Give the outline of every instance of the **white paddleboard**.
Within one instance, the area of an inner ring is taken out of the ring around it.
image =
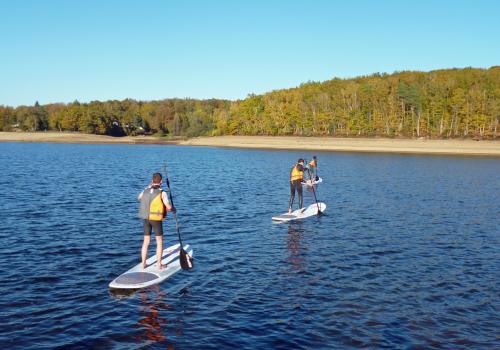
[[[307,180],[302,182],[302,185],[307,186],[312,186],[318,184],[322,182],[322,178],[320,177],[319,176],[318,180]]]
[[[162,256],[162,264],[166,265],[162,270],[158,270],[156,254],[146,260],[146,269],[142,269],[142,263],[138,264],[113,280],[109,285],[110,288],[117,289],[137,289],[146,287],[160,283],[181,269],[179,258],[180,244],[176,244],[165,249],[164,250]],[[192,258],[193,252],[189,245],[184,245],[184,249]]]
[[[318,204],[314,203],[305,208],[295,210],[290,214],[286,213],[271,218],[273,221],[288,222],[286,221],[298,220],[313,216],[318,214],[318,205],[321,212],[324,212],[326,208],[326,204],[322,202],[318,202]]]

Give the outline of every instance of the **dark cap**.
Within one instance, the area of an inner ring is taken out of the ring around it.
[[[298,163],[301,163],[302,162],[303,164],[304,160],[305,159],[299,158],[298,161]]]
[[[314,154],[313,159],[316,159],[316,156]]]

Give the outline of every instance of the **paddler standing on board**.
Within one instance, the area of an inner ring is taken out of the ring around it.
[[[289,209],[288,211],[289,215],[292,211],[292,208],[295,196],[295,191],[297,191],[299,208],[300,210],[303,206],[303,198],[302,183],[304,175],[304,171],[308,168],[304,166],[304,161],[301,157],[296,164],[292,167],[290,174],[290,194]]]
[[[144,222],[144,239],[141,251],[142,265],[144,270],[146,267],[146,259],[152,230],[155,232],[157,248],[156,249],[158,269],[161,270],[163,267],[161,263],[163,248],[162,235],[163,237],[163,230],[162,221],[165,217],[167,211],[175,212],[175,208],[169,202],[167,193],[160,188],[162,181],[162,177],[160,173],[154,173],[150,185],[141,192],[138,197],[140,201],[139,216]]]
[[[312,177],[313,181],[318,181],[319,179],[318,175],[317,174],[317,168],[318,166],[317,161],[317,157],[314,155],[312,160],[308,163],[308,168]]]

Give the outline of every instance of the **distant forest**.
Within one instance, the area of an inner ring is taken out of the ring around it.
[[[128,135],[155,134],[164,136],[259,135],[335,136],[347,137],[366,136],[399,137],[460,138],[497,138],[500,120],[500,65],[486,69],[471,68],[438,70],[429,72],[399,72],[392,74],[376,74],[349,79],[334,79],[323,82],[307,82],[295,88],[278,90],[261,95],[250,95],[242,100],[231,101],[227,100],[167,99],[158,101],[114,100],[102,102],[94,101],[87,103],[76,102],[65,104],[60,103],[17,107],[0,106],[0,130],[7,131],[19,130],[30,131],[54,130],[118,136]]]

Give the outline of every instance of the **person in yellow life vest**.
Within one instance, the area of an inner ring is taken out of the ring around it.
[[[289,208],[288,212],[291,213],[294,200],[295,196],[295,191],[297,191],[299,204],[299,209],[303,207],[303,197],[302,184],[304,175],[304,171],[308,169],[304,165],[304,161],[301,157],[296,164],[292,168],[290,174],[290,193]]]
[[[319,180],[319,176],[317,174],[318,163],[317,162],[317,157],[313,155],[313,159],[308,163],[308,168],[310,171],[312,176],[310,177],[314,180],[317,181]]]
[[[141,251],[142,265],[144,270],[146,267],[146,263],[148,248],[152,230],[155,232],[157,248],[156,249],[158,269],[161,270],[163,267],[161,263],[163,248],[163,228],[162,221],[165,217],[167,211],[175,212],[175,209],[169,202],[167,193],[160,188],[162,181],[162,177],[160,173],[154,173],[150,185],[147,187],[139,194],[138,199],[140,201],[139,216],[143,220],[144,228],[144,239]]]

